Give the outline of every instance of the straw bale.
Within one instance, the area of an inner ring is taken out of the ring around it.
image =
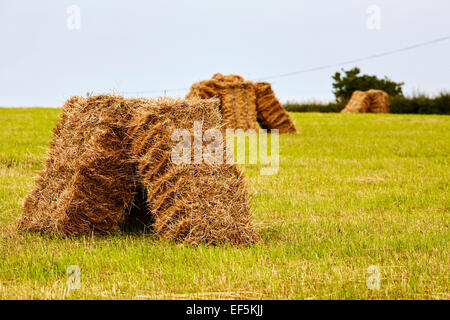
[[[382,90],[378,90],[372,89],[367,91],[367,93],[371,99],[371,103],[369,108],[369,112],[376,113],[389,113],[390,111],[389,95],[384,91]]]
[[[86,98],[75,96],[68,100],[63,107],[61,119],[54,130],[54,134],[43,170],[38,174],[34,188],[24,199],[23,212],[18,222],[19,230],[26,230],[55,235],[70,235],[95,233],[108,233],[119,229],[119,225],[123,220],[133,201],[136,192],[133,166],[129,160],[127,148],[124,143],[128,123],[131,117],[131,110],[122,97],[105,95]]]
[[[371,101],[370,97],[367,93],[362,91],[357,90],[353,92],[353,93],[350,100],[349,101],[346,106],[341,112],[344,113],[366,113],[367,111],[370,107]]]
[[[249,129],[259,129],[258,122],[261,127],[265,129],[278,129],[280,133],[296,133],[296,129],[288,114],[284,109],[276,98],[269,83],[246,81],[240,75],[224,75],[217,73],[209,80],[199,82],[192,85],[190,91],[186,97],[189,98],[198,97],[204,99],[215,97],[220,98],[220,108],[225,126],[227,128],[248,130]]]
[[[192,141],[193,137],[194,121],[203,121],[202,133],[209,129],[222,129],[221,120],[217,99],[204,100],[200,99],[180,100],[169,98],[161,98],[152,102],[152,106],[146,105],[136,108],[134,116],[130,124],[129,137],[131,144],[130,150],[133,162],[136,163],[137,176],[146,191],[148,207],[155,219],[154,228],[162,239],[194,244],[203,243],[217,243],[228,242],[236,244],[254,243],[257,239],[251,220],[244,177],[235,165],[202,163],[196,164],[175,164],[171,159],[171,151],[178,142],[171,139],[174,129],[185,129],[189,131]]]
[[[264,129],[278,129],[280,134],[285,133],[297,133],[294,123],[291,120],[288,114],[275,96],[270,84],[266,82],[255,82],[256,93],[257,119],[260,125]]]
[[[367,91],[361,91],[357,90],[353,92],[351,98],[344,109],[340,112],[345,113],[364,113],[368,112],[373,113],[390,113],[389,102],[389,97],[387,93],[381,90],[372,89]]]
[[[196,98],[206,99],[214,97],[218,98],[220,102],[219,108],[221,112],[223,119],[226,128],[247,130],[250,129],[258,129],[256,114],[256,98],[255,89],[252,82],[246,81],[239,75],[224,75],[217,73],[209,80],[199,82],[192,85],[191,89],[185,98]]]

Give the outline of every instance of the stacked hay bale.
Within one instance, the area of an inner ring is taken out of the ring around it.
[[[174,130],[183,128],[189,131],[193,141],[194,133],[194,121],[202,121],[202,134],[209,129],[222,129],[221,116],[218,107],[219,101],[214,99],[210,100],[195,99],[191,100],[180,100],[168,98],[159,98],[151,106],[144,104],[137,108],[130,126],[131,154],[136,165],[138,178],[146,191],[148,206],[155,219],[154,230],[164,239],[183,241],[194,244],[201,243],[215,243],[230,242],[234,244],[254,243],[257,239],[251,220],[244,177],[235,165],[198,163],[186,164],[174,164],[171,159],[171,153],[177,142],[170,139]]]
[[[134,170],[124,143],[128,123],[131,117],[131,109],[121,97],[101,95],[85,99],[77,96],[72,97],[63,107],[61,119],[54,130],[54,135],[43,171],[39,173],[33,190],[24,200],[23,213],[19,221],[19,229],[57,235],[68,235],[111,232],[119,229],[119,223],[124,219],[125,213],[131,204],[135,194]]]
[[[372,89],[367,91],[368,96],[370,97],[371,103],[369,108],[369,112],[376,113],[389,113],[390,111],[389,95],[384,91],[382,90],[378,90]]]
[[[285,133],[297,133],[296,129],[287,112],[282,106],[279,101],[275,96],[270,84],[266,82],[257,82],[255,84],[257,100],[257,117],[258,121],[263,128],[268,129],[278,129],[280,134]]]
[[[245,81],[240,75],[223,75],[218,73],[214,75],[212,79],[193,84],[190,91],[186,97],[191,98],[196,97],[204,99],[215,97],[220,98],[220,108],[226,128],[239,129],[245,130],[258,128],[257,121],[263,129],[277,129],[282,133],[296,133],[296,129],[288,114],[284,109],[276,98],[269,83]]]
[[[367,91],[361,91],[357,90],[353,92],[351,98],[344,109],[340,112],[345,113],[364,113],[368,112],[375,113],[390,113],[389,102],[389,97],[387,93],[381,90],[372,89]]]
[[[102,95],[88,98],[73,97],[64,104],[62,118],[56,127],[44,170],[38,176],[33,190],[24,200],[23,213],[19,220],[19,229],[55,235],[69,235],[112,232],[118,230],[121,225],[144,219],[146,224],[154,221],[155,231],[164,239],[182,241],[193,244],[230,242],[234,244],[255,243],[257,237],[251,221],[244,178],[235,165],[219,164],[174,164],[171,159],[172,150],[176,143],[170,138],[175,129],[187,128],[193,134],[194,121],[203,121],[203,131],[214,128],[221,129],[221,120],[217,100],[135,99],[126,99],[115,96]]]
[[[223,119],[226,128],[241,129],[245,130],[258,128],[256,112],[256,97],[254,88],[252,83],[244,80],[241,76],[235,75],[230,75],[224,76],[220,74],[215,74],[212,79],[196,83],[192,85],[191,90],[186,97],[189,99],[194,98],[209,99],[207,98],[218,97],[220,100],[220,109]]]
[[[344,113],[366,113],[370,106],[371,102],[370,97],[367,93],[362,91],[357,90],[353,92],[353,93],[350,100],[349,101],[346,106],[341,112]]]

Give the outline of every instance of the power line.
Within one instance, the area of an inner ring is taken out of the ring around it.
[[[309,72],[317,71],[336,67],[355,63],[369,60],[402,52],[407,51],[437,43],[445,41],[450,39],[450,35],[447,36],[424,42],[393,50],[384,52],[350,60],[345,61],[333,64],[324,65],[320,66],[287,73],[268,76],[262,77],[253,80],[264,80],[292,76]],[[122,94],[128,94],[135,95],[144,94],[159,93],[163,92],[164,94],[167,92],[182,91],[186,91],[191,88],[170,88],[172,89],[152,90],[142,91],[126,92],[122,92]]]
[[[439,38],[432,40],[420,43],[405,47],[393,50],[371,55],[364,57],[333,64],[325,65],[317,67],[305,69],[293,72],[268,76],[256,79],[259,80],[264,80],[277,78],[291,76],[309,72],[317,71],[335,67],[354,63],[368,60],[385,56],[390,55],[401,52],[410,50],[429,45],[448,40],[450,39],[450,35],[445,37]]]

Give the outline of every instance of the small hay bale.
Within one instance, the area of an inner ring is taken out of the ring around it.
[[[371,99],[371,103],[368,112],[377,113],[389,113],[390,111],[390,107],[389,96],[385,91],[381,90],[378,90],[372,89],[367,91],[367,93]]]
[[[278,129],[280,134],[285,133],[296,133],[297,131],[295,126],[285,109],[282,106],[279,101],[275,96],[270,84],[266,82],[258,82],[254,84],[256,89],[257,120],[263,129]]]
[[[367,93],[362,91],[357,90],[352,93],[351,98],[345,107],[341,112],[344,113],[366,113],[367,111],[370,107],[371,101],[370,97]]]
[[[70,235],[95,233],[107,233],[117,230],[132,202],[136,192],[133,166],[129,159],[127,147],[124,143],[128,123],[131,117],[130,107],[121,96],[100,95],[86,98],[75,96],[68,100],[63,107],[61,119],[54,130],[54,134],[43,170],[38,174],[34,188],[24,199],[23,212],[18,222],[18,229],[56,235]]]
[[[344,109],[340,112],[345,113],[390,113],[389,101],[389,97],[387,93],[382,90],[371,89],[367,91],[361,91],[357,90],[353,92],[351,98]]]
[[[171,159],[171,152],[178,142],[172,141],[171,136],[175,129],[185,129],[189,131],[192,140],[194,128],[194,121],[203,121],[202,133],[209,129],[217,129],[222,130],[221,117],[218,107],[219,101],[215,99],[205,100],[199,99],[181,100],[169,98],[160,98],[149,105],[145,104],[136,108],[134,116],[130,124],[129,137],[132,159],[136,166],[138,179],[146,191],[148,206],[155,219],[154,228],[162,239],[194,244],[203,243],[215,244],[225,242],[236,244],[252,243],[258,240],[252,224],[244,178],[235,165],[219,164],[174,164]]]

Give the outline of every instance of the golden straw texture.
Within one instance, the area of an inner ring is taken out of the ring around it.
[[[257,239],[251,220],[244,177],[235,165],[202,163],[196,164],[175,164],[171,158],[171,151],[178,142],[170,139],[175,129],[186,129],[189,133],[192,143],[192,154],[194,150],[193,138],[194,130],[194,121],[202,122],[202,134],[209,129],[222,130],[221,118],[217,99],[206,100],[198,99],[181,100],[168,98],[161,98],[154,101],[152,106],[146,105],[137,108],[130,124],[130,135],[132,160],[136,163],[138,179],[146,191],[148,206],[155,218],[154,230],[164,239],[194,244],[203,243],[215,243],[229,242],[235,244],[254,243]]]
[[[133,168],[124,142],[128,123],[131,116],[131,111],[123,98],[109,95],[101,95],[85,99],[76,95],[67,101],[62,110],[62,116],[54,131],[54,135],[43,171],[38,174],[33,191],[24,198],[23,213],[19,220],[19,229],[51,234],[71,235],[94,232],[105,233],[117,230],[135,196],[135,185]]]

